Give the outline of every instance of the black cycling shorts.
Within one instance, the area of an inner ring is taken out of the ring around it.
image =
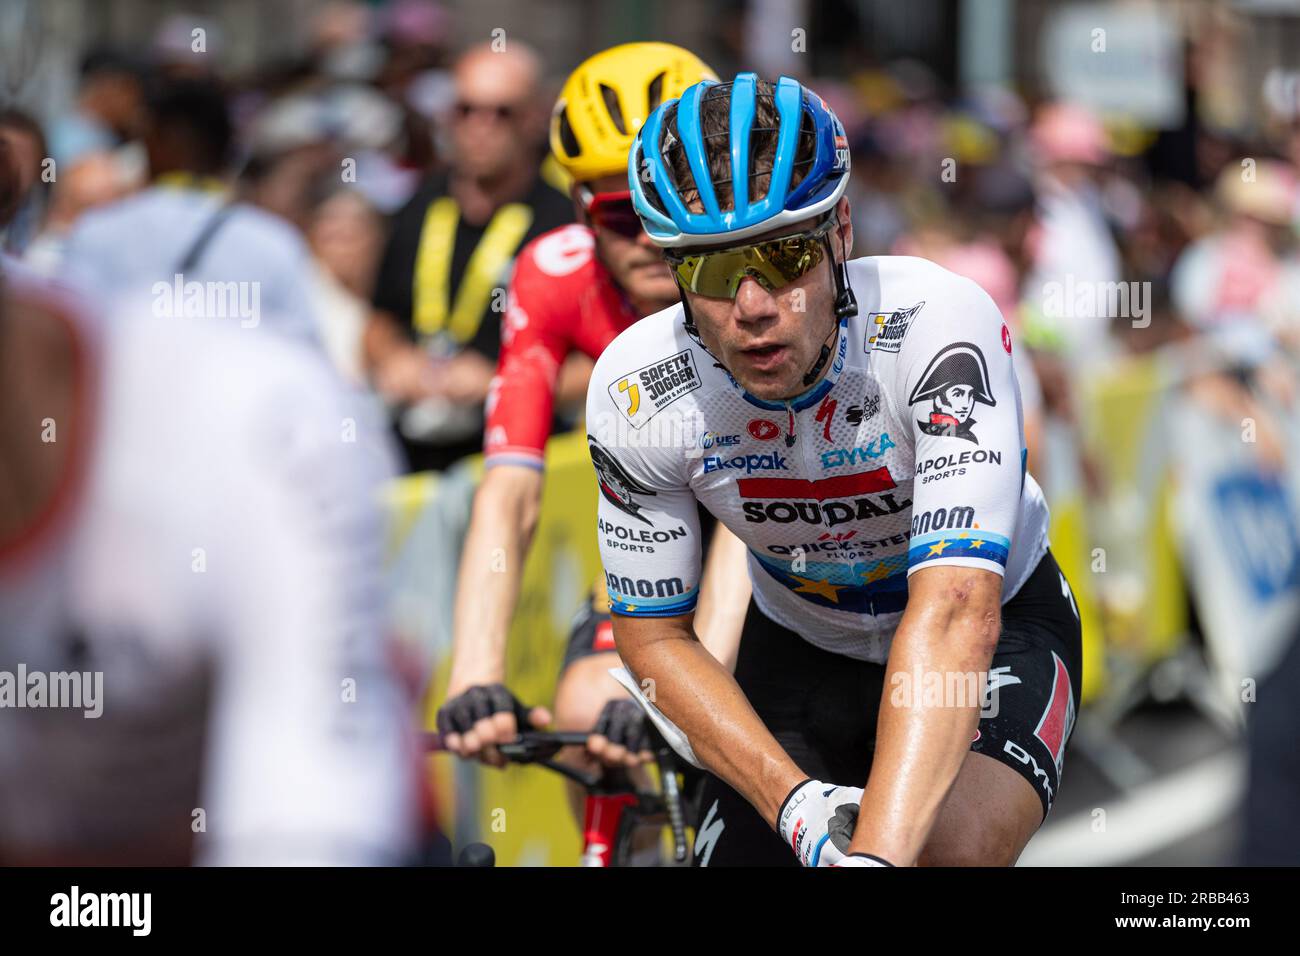
[[[1002,631],[992,663],[989,683],[996,688],[981,716],[971,750],[996,758],[1021,774],[1038,793],[1045,817],[1059,787],[1064,755],[1077,710],[1081,675],[1081,630],[1072,595],[1049,550],[1015,596],[1002,607]],[[754,709],[794,762],[811,778],[838,785],[865,786],[873,759],[878,713],[884,688],[885,667],[823,651],[763,615],[751,601],[741,640],[735,677]],[[799,865],[792,851],[761,816],[740,794],[710,773],[704,782],[696,828],[695,865]]]
[[[561,674],[576,661],[599,653],[616,652],[613,634],[608,593],[603,578],[596,583],[589,600],[585,602],[573,619],[561,668]]]

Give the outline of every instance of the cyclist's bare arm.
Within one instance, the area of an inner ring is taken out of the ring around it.
[[[472,687],[505,682],[508,632],[521,589],[522,571],[538,522],[544,473],[534,468],[501,464],[488,469],[475,496],[470,525],[462,552],[453,617],[453,658],[447,700]],[[742,543],[720,526],[711,556],[701,590],[712,599],[713,611],[708,619],[709,649],[731,669],[750,592]],[[463,756],[473,756],[493,744],[512,739],[518,730],[514,714],[497,712],[466,735],[449,735],[447,747]],[[538,709],[540,722],[549,721],[549,715]]]
[[[703,645],[730,672],[734,670],[742,630],[752,591],[748,574],[745,545],[727,528],[719,523],[715,531],[706,560],[694,622],[695,631]]]
[[[981,675],[976,685],[981,693],[1000,632],[1002,577],[990,571],[956,566],[937,566],[919,570],[910,576],[908,603],[890,648],[878,725],[875,755],[849,851],[875,854],[901,866],[915,864],[967,754],[979,719],[980,699],[943,701],[943,706],[914,707],[915,695],[922,694],[926,677],[944,687],[957,686],[956,675]],[[907,691],[901,700],[895,693]]]
[[[538,469],[502,464],[488,469],[475,495],[470,524],[461,557],[453,617],[453,658],[448,697],[454,696],[473,685],[503,682],[508,631],[521,586],[523,566],[537,525],[541,504],[543,474]]]
[[[736,789],[773,825],[785,796],[807,777],[780,746],[760,720],[729,671],[701,644],[693,630],[693,614],[671,617],[638,617],[614,616],[614,633],[621,659],[643,688],[653,679],[653,703],[686,734],[697,757],[706,768]]]
[[[565,359],[558,374],[555,392],[555,404],[557,408],[582,410],[591,374],[594,364],[593,360],[581,352],[572,352]]]

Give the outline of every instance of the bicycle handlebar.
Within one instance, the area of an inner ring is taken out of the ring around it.
[[[521,733],[512,742],[496,745],[498,750],[512,762],[525,763],[547,758],[552,756],[565,746],[584,746],[590,734],[581,732],[526,731]],[[442,733],[430,732],[423,735],[425,752],[447,752]]]
[[[590,733],[580,732],[524,731],[511,742],[496,745],[500,753],[510,762],[524,764],[536,763],[563,775],[589,791],[600,785],[601,775],[589,775],[551,760],[565,746],[584,746]],[[673,837],[675,859],[680,863],[686,859],[685,821],[681,795],[676,778],[677,765],[675,753],[652,726],[653,749],[659,769],[665,807]],[[446,752],[442,734],[430,732],[423,735],[425,752]]]

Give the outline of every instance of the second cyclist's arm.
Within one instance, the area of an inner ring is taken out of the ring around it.
[[[615,640],[624,663],[643,688],[652,688],[655,705],[683,731],[704,767],[740,792],[773,826],[783,800],[796,785],[807,778],[769,732],[726,667],[696,639],[690,614],[673,617],[630,617],[615,615],[613,619]]]
[[[700,597],[694,623],[695,632],[708,651],[730,671],[734,671],[741,635],[752,592],[752,587],[747,568],[746,547],[728,528],[719,523],[715,530],[706,561],[700,588]]]
[[[508,628],[520,593],[523,566],[538,522],[542,491],[542,471],[533,468],[502,464],[489,469],[475,495],[470,524],[461,557],[453,616],[453,660],[447,697],[454,696],[472,686],[504,682]]]
[[[564,323],[554,317],[547,306],[553,301],[554,284],[537,270],[530,246],[521,254],[509,284],[497,372],[491,384],[485,410],[485,476],[475,497],[470,526],[462,553],[453,618],[453,659],[449,698],[475,685],[504,683],[507,635],[521,589],[523,569],[538,521],[542,497],[544,450],[550,431],[558,371],[569,349]]]

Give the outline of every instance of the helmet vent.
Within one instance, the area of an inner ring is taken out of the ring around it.
[[[604,84],[600,84],[600,90],[607,110],[613,123],[620,135],[626,136],[627,132],[618,95],[614,89]]]
[[[647,114],[654,111],[662,102],[663,87],[666,77],[666,72],[661,72],[652,79],[648,87],[648,110]]]
[[[558,120],[558,130],[561,143],[568,157],[578,157],[582,151],[581,146],[575,134],[568,116],[567,106],[561,110]]]

